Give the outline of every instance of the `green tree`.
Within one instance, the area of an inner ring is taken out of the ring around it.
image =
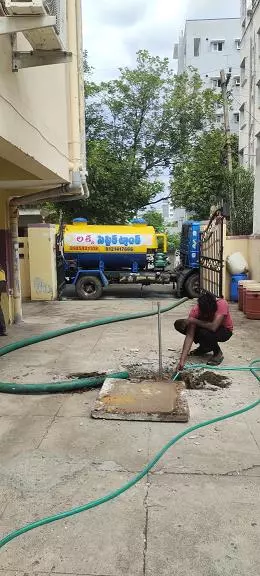
[[[172,201],[176,207],[184,207],[198,219],[208,219],[212,205],[218,204],[223,199],[228,201],[228,173],[225,159],[226,157],[226,138],[224,132],[220,130],[214,130],[201,134],[198,140],[191,150],[187,157],[175,167],[171,184]],[[234,168],[238,165],[238,140],[236,136],[232,136],[232,140]]]
[[[228,202],[231,186],[234,190],[235,212],[232,216],[234,234],[248,234],[252,232],[253,220],[253,206],[254,178],[251,172],[239,166],[238,151],[238,139],[236,135],[232,135],[233,167],[233,174],[229,175],[226,159],[226,136],[222,130],[213,130],[202,134],[196,143],[190,150],[188,156],[175,167],[171,184],[172,201],[176,207],[185,207],[196,219],[203,220],[209,218],[211,207],[220,205],[223,200]]]
[[[142,215],[148,226],[153,226],[157,233],[166,233],[167,237],[168,249],[171,252],[175,252],[180,246],[180,233],[172,233],[168,230],[163,217],[162,214],[153,210],[149,210]]]
[[[232,183],[234,190],[234,196],[235,212],[233,220],[233,235],[250,235],[253,231],[253,219],[254,197],[254,175],[252,171],[248,170],[241,166],[238,166],[235,170],[232,177]]]
[[[178,232],[172,233],[167,232],[168,249],[170,252],[174,252],[180,248],[181,235]]]
[[[161,179],[166,171],[170,172],[183,156],[187,156],[191,147],[197,139],[202,130],[212,126],[217,97],[212,91],[203,89],[199,74],[194,69],[180,76],[174,76],[167,58],[152,57],[146,50],[137,53],[137,60],[135,69],[122,68],[118,79],[97,85],[86,79],[86,132],[87,146],[89,199],[79,202],[63,204],[66,219],[79,216],[86,217],[93,222],[106,223],[121,223],[132,217],[138,210],[148,205],[164,187]],[[89,72],[88,64],[85,71]]]
[[[153,226],[156,232],[159,233],[163,233],[165,230],[165,226],[164,219],[161,213],[151,210],[149,210],[143,214],[143,217],[146,222],[148,226]]]

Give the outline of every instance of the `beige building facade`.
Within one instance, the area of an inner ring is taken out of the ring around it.
[[[21,287],[19,265],[18,219],[19,206],[31,205],[44,200],[76,199],[88,194],[86,179],[84,86],[82,32],[81,0],[30,0],[24,1],[0,0],[0,265],[5,269],[7,280],[7,291],[4,300],[4,312],[7,322],[19,321],[21,317]]]
[[[241,163],[255,172],[254,222],[254,234],[260,234],[260,0],[241,0],[241,20],[242,34],[240,55],[241,57],[241,80],[240,103],[240,124],[239,147]]]

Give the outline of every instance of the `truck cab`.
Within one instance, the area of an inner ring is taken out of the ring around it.
[[[174,277],[175,289],[179,298],[186,294],[190,298],[198,298],[200,287],[200,274],[199,270],[200,262],[200,237],[203,224],[202,222],[194,221],[188,221],[183,223],[181,235],[179,263],[175,270]]]

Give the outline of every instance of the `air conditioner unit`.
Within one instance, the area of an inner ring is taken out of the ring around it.
[[[5,0],[5,6],[8,14],[13,15],[26,15],[33,14],[44,15],[48,10],[46,10],[46,5],[50,2],[42,0]]]
[[[238,80],[238,77],[235,81],[235,84],[238,88],[241,84],[240,77]]]
[[[66,0],[4,0],[4,4],[7,12],[10,16],[43,15],[56,16],[56,24],[55,28],[36,29],[29,32],[24,33],[25,36],[35,50],[41,50],[39,49],[50,50],[65,49],[67,32],[66,27]]]

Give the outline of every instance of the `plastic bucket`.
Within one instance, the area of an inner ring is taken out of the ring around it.
[[[245,313],[248,319],[256,320],[260,320],[260,283],[258,284],[251,284],[247,287],[246,292],[246,300]]]
[[[247,274],[235,274],[231,276],[230,289],[230,300],[233,302],[238,302],[239,298],[239,293],[238,289],[239,283],[240,281],[244,281],[248,279],[248,278]]]

